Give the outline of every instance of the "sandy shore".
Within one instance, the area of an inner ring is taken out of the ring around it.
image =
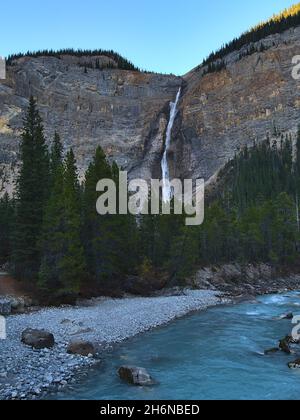
[[[99,354],[112,344],[121,342],[136,335],[168,323],[189,313],[227,302],[219,292],[206,290],[188,291],[179,296],[156,297],[150,298],[100,299],[94,300],[83,306],[77,307],[43,309],[37,312],[22,315],[8,316],[7,321],[7,340],[0,341],[0,399],[32,399],[39,398],[46,392],[56,388],[61,389],[68,384],[76,381],[76,374],[79,370],[99,363],[99,359],[86,358],[67,354],[66,347],[70,341],[82,339],[90,341],[99,346]],[[52,350],[34,350],[22,344],[20,340],[21,332],[27,328],[44,329],[54,334],[56,345]]]

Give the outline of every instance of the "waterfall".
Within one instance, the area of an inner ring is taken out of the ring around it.
[[[170,201],[172,197],[172,193],[170,183],[170,173],[168,161],[168,154],[171,142],[173,125],[177,114],[177,107],[179,100],[181,92],[181,88],[180,87],[176,97],[175,102],[170,102],[170,116],[166,133],[165,151],[161,163],[162,172],[163,190],[163,200],[165,203]]]

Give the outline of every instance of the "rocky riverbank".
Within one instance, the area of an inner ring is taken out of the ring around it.
[[[290,268],[287,272],[276,270],[269,264],[236,264],[230,264],[201,268],[188,282],[188,286],[193,288],[200,289],[216,290],[230,295],[235,298],[261,295],[268,294],[274,294],[291,290],[300,290],[300,275],[294,273]],[[294,272],[300,272],[295,268]]]
[[[61,389],[67,385],[76,381],[76,375],[85,368],[89,368],[100,362],[101,353],[109,348],[112,344],[121,342],[140,333],[165,324],[177,318],[182,317],[193,311],[202,310],[215,305],[230,302],[217,291],[203,290],[192,291],[188,289],[177,296],[170,296],[146,298],[104,299],[95,299],[77,307],[49,308],[27,314],[7,316],[7,340],[0,340],[0,399],[33,399],[42,398],[45,393],[55,389]],[[48,331],[54,335],[55,343],[54,347],[38,350],[26,345],[21,342],[22,333],[28,328]],[[74,341],[83,340],[94,345],[95,353],[85,357],[67,353],[68,347]]]

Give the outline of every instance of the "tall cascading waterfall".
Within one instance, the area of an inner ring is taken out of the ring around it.
[[[167,128],[166,135],[165,149],[161,163],[162,174],[163,188],[163,200],[165,203],[170,201],[172,197],[172,194],[170,182],[170,171],[168,161],[168,154],[171,142],[172,136],[172,131],[175,119],[178,111],[177,107],[180,97],[181,91],[180,87],[176,97],[175,102],[170,102],[170,116]]]

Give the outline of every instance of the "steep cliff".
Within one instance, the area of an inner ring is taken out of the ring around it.
[[[186,177],[203,177],[207,180],[215,174],[228,160],[232,158],[237,150],[246,144],[251,146],[255,140],[259,141],[265,139],[268,133],[271,139],[275,130],[277,134],[291,133],[294,138],[300,119],[300,82],[292,78],[292,58],[300,53],[300,26],[289,30],[280,35],[273,35],[253,45],[254,50],[264,50],[247,55],[248,46],[225,57],[226,69],[202,76],[203,69],[197,68],[185,76],[186,88],[181,102],[179,119],[175,143],[175,174]]]
[[[101,144],[109,158],[116,160],[119,165],[130,171],[144,160],[146,154],[148,159],[143,166],[143,170],[148,178],[152,172],[152,166],[156,164],[163,152],[164,136],[168,115],[166,105],[176,94],[183,79],[173,76],[168,76],[113,69],[102,70],[87,68],[81,65],[87,59],[67,56],[59,58],[51,57],[20,58],[7,67],[7,80],[0,82],[0,164],[6,173],[6,188],[10,184],[16,168],[18,144],[22,120],[30,95],[36,98],[44,122],[46,138],[51,142],[55,129],[60,133],[66,149],[73,146],[81,171],[85,170],[97,146]],[[94,57],[94,60],[103,60],[103,57]]]
[[[164,149],[165,133],[169,115],[169,102],[174,99],[179,88],[183,88],[173,134],[173,138],[169,158],[172,176],[189,177],[204,177],[207,181],[245,144],[251,145],[254,140],[263,140],[268,132],[272,138],[275,126],[277,132],[284,133],[290,132],[294,136],[300,120],[300,83],[292,78],[292,57],[300,54],[300,26],[279,34],[270,36],[251,46],[255,52],[248,54],[249,45],[224,57],[226,68],[205,75],[204,68],[198,67],[183,77],[168,76],[115,69],[85,69],[80,58],[71,56],[23,58],[15,60],[7,69],[7,80],[0,82],[0,167],[6,172],[5,188],[10,189],[17,162],[18,139],[22,122],[22,116],[31,94],[36,96],[44,122],[46,135],[50,142],[55,129],[60,133],[66,148],[73,146],[81,172],[86,168],[97,145],[102,145],[108,156],[130,172],[131,176],[161,177],[160,162]]]

